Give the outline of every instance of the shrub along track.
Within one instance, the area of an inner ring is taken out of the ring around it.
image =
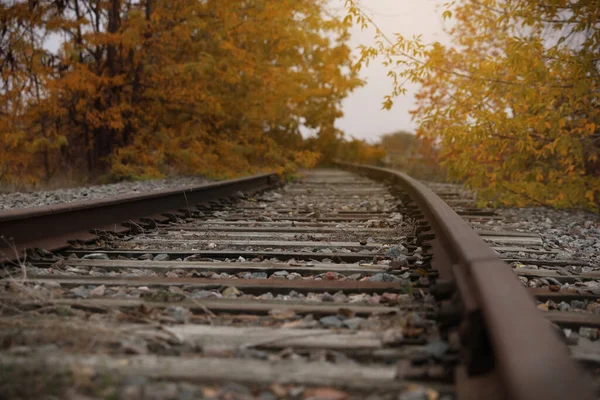
[[[184,192],[170,191],[144,196],[0,213],[0,233],[15,240],[3,250],[9,258],[1,291],[0,342],[0,391],[15,399],[44,393],[125,398],[249,398],[393,399],[478,398],[535,399],[593,398],[592,388],[547,319],[563,328],[600,328],[598,315],[568,312],[540,312],[510,269],[483,240],[490,241],[501,256],[518,265],[578,265],[567,261],[512,258],[512,254],[540,254],[539,237],[522,233],[473,231],[465,221],[495,218],[492,211],[473,208],[464,195],[442,189],[461,217],[422,185],[401,174],[382,169],[342,165],[376,180],[337,170],[314,170],[294,184],[279,188],[273,174],[208,185]],[[554,288],[530,291],[538,300],[573,300],[591,296]],[[547,279],[595,279],[535,270]],[[55,251],[29,250],[26,260],[15,260],[21,249],[39,247]]]

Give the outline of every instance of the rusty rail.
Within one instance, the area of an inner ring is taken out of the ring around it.
[[[267,189],[279,183],[278,175],[269,173],[249,177],[194,186],[183,189],[168,189],[143,194],[127,195],[89,201],[80,201],[70,203],[12,210],[0,213],[0,261],[13,261],[20,257],[25,249],[39,248],[47,250],[57,250],[67,247],[73,240],[90,241],[97,237],[95,233],[101,231],[124,232],[139,224],[143,224],[143,218],[163,217],[166,212],[182,214],[195,205],[235,195],[238,191],[253,192]]]
[[[486,398],[499,398],[521,400],[545,399],[595,399],[591,379],[585,376],[568,354],[568,349],[536,307],[534,300],[520,283],[511,270],[465,221],[441,199],[421,183],[405,174],[388,169],[345,163],[336,163],[341,167],[376,179],[389,181],[401,187],[417,205],[435,233],[435,237],[446,256],[446,260],[436,260],[435,267],[446,270],[439,273],[448,277],[458,290],[462,310],[461,341],[470,352],[465,360],[467,373],[465,394],[470,398],[478,398],[486,392]],[[491,377],[499,391],[490,391],[488,386],[481,381],[484,376]]]

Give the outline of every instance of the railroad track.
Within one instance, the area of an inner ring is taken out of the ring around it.
[[[600,325],[598,313],[562,311],[550,306],[574,301],[597,302],[599,296],[577,289],[576,282],[600,279],[598,272],[576,273],[583,261],[554,259],[536,234],[485,230],[480,222],[498,218],[492,210],[476,208],[468,194],[447,185],[429,185],[440,197],[410,178],[387,170],[344,164],[347,170],[313,170],[300,180],[282,187],[273,174],[142,196],[0,213],[0,233],[5,236],[5,262],[0,317],[0,393],[6,398],[37,398],[43,393],[63,397],[82,395],[94,398],[345,399],[535,399],[596,398],[589,376],[598,373],[597,343],[592,340]],[[546,287],[524,288],[531,279],[547,283]]]

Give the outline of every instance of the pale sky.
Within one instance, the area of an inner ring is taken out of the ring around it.
[[[416,85],[407,86],[407,94],[395,99],[394,106],[390,111],[382,110],[381,106],[384,96],[390,92],[391,81],[384,66],[377,62],[372,62],[369,67],[361,69],[361,78],[367,81],[366,85],[354,91],[343,102],[344,117],[336,121],[336,126],[344,131],[347,137],[353,136],[361,139],[376,140],[379,135],[400,130],[414,131],[416,125],[411,120],[409,110],[413,108]],[[435,0],[361,0],[362,7],[389,38],[398,32],[408,38],[421,34],[424,41],[447,43],[448,39],[443,30],[440,5],[445,1]],[[356,26],[351,29],[352,37],[350,45],[354,49],[360,44],[373,44],[374,29],[363,30]],[[331,0],[331,7],[338,15],[344,12],[343,5],[345,0]]]

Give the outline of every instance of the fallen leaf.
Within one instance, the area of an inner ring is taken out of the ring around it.
[[[355,316],[355,312],[353,310],[346,308],[339,308],[338,311],[338,315],[339,315],[344,318],[352,318]]]
[[[236,296],[241,294],[241,292],[234,286],[230,286],[223,290],[222,295],[226,297],[236,295]]]
[[[269,388],[273,394],[277,396],[279,398],[283,398],[287,397],[288,392],[287,391],[282,385],[278,384],[272,384]]]
[[[272,318],[280,320],[295,318],[296,314],[292,309],[287,309],[283,308],[281,309],[273,309],[269,311],[269,314]]]

